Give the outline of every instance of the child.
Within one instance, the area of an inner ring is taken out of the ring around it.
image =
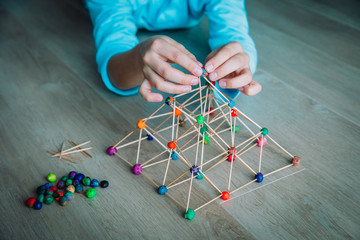
[[[154,36],[140,43],[136,37],[137,28],[143,28],[153,31],[178,28],[191,27],[197,24],[201,21],[203,14],[207,15],[209,22],[209,44],[212,51],[206,59],[204,67],[209,74],[209,78],[213,81],[217,80],[219,86],[228,92],[232,97],[236,97],[240,91],[247,95],[254,95],[261,91],[261,85],[252,80],[252,73],[256,71],[257,57],[255,45],[248,33],[248,24],[244,0],[92,0],[86,0],[86,4],[89,10],[94,26],[94,35],[97,48],[97,62],[101,76],[108,89],[120,95],[128,96],[139,92],[144,99],[151,102],[159,102],[163,100],[162,94],[151,92],[153,87],[160,91],[174,94],[178,94],[191,91],[191,85],[197,85],[202,72],[202,64],[196,60],[195,56],[185,49],[181,44],[166,36]],[[188,70],[190,74],[186,74],[172,67],[169,63],[175,63]]]

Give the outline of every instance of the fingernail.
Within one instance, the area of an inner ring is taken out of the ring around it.
[[[210,64],[206,66],[206,70],[209,72],[211,72],[213,70],[213,66],[214,65]]]
[[[184,86],[183,89],[184,92],[188,92],[191,91],[192,87],[191,89],[191,86]]]
[[[161,96],[157,96],[153,99],[157,102],[161,102],[162,101],[162,97]]]
[[[210,72],[209,78],[210,76],[210,79],[214,81],[215,79],[216,81],[217,73],[215,72],[211,73]]]
[[[221,88],[225,88],[226,86],[226,82],[224,81],[220,81],[219,85],[220,85]]]
[[[192,79],[191,82],[192,85],[196,85],[198,83],[198,79],[196,78],[194,79]]]
[[[202,69],[201,68],[197,68],[195,69],[195,73],[197,76],[201,76],[202,74]]]
[[[238,88],[239,91],[243,92],[244,91],[244,87],[242,87]]]

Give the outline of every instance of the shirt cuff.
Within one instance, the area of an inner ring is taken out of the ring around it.
[[[128,96],[132,95],[137,94],[140,87],[140,86],[135,87],[130,89],[124,90],[116,88],[111,82],[108,75],[107,69],[108,63],[112,56],[116,55],[116,54],[124,52],[123,46],[120,48],[116,46],[100,50],[98,53],[97,58],[98,66],[98,70],[105,85],[109,90],[119,95],[124,96]]]

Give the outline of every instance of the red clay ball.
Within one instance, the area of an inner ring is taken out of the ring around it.
[[[234,109],[231,109],[231,116],[233,117],[237,117],[238,115],[238,110]]]
[[[228,200],[230,197],[230,193],[226,191],[224,191],[223,193],[222,191],[222,196],[221,196],[223,200]]]
[[[32,197],[31,197],[27,199],[25,203],[27,206],[32,208],[34,205],[36,201],[36,199]]]
[[[292,164],[295,166],[299,166],[300,164],[300,157],[299,156],[295,156],[292,160]]]

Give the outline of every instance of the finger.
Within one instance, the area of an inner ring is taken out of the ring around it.
[[[221,65],[227,60],[237,53],[237,49],[230,48],[232,47],[227,45],[226,45],[214,54],[214,56],[210,59],[209,59],[205,65],[205,67],[206,71],[210,73],[216,69]]]
[[[151,102],[161,102],[163,99],[162,95],[159,93],[155,93],[151,92],[152,86],[149,80],[145,79],[144,80],[139,89],[139,93],[146,101]]]
[[[252,96],[257,94],[262,91],[262,86],[257,82],[253,80],[250,83],[244,86],[240,89],[239,90],[243,93],[249,96]]]
[[[191,58],[201,64],[202,67],[202,64],[196,60],[196,57],[186,49],[183,45],[171,38],[167,37],[163,39],[167,41],[171,44],[172,44]]]
[[[159,75],[163,78],[171,81],[177,83],[185,85],[194,85],[198,84],[199,80],[199,78],[195,76],[189,74],[185,74],[185,73],[179,70],[174,68],[168,63],[159,58],[156,61],[156,57],[155,60],[152,61],[148,63],[151,69],[152,69]]]
[[[247,54],[245,53],[240,53],[236,54],[226,61],[220,66],[213,71],[209,76],[210,80],[214,81],[222,78],[233,72],[238,69],[242,69],[246,67],[247,66],[249,62],[249,58]]]
[[[238,73],[232,73],[227,76],[229,77],[224,78],[219,81],[219,84],[221,88],[229,88],[233,89],[242,87],[248,84],[252,81],[252,74],[249,68],[245,68]]]
[[[167,81],[156,73],[156,72],[149,68],[145,68],[144,70],[144,74],[146,78],[150,81],[153,87],[154,87],[160,91],[173,94],[177,94],[184,93],[192,91],[190,90],[192,89],[190,85],[185,85],[175,84]]]
[[[200,77],[202,74],[202,70],[200,66],[198,65],[197,61],[193,59],[179,49],[168,43],[169,44],[164,44],[163,48],[159,52],[160,55],[173,62],[183,67],[191,73],[196,76]]]

